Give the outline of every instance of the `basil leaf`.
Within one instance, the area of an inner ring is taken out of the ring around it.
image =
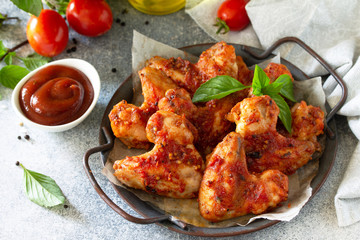
[[[14,65],[9,65],[4,67],[0,70],[0,83],[4,86],[9,88],[14,89],[18,82],[30,72],[26,69],[20,66]]]
[[[38,17],[40,13],[43,8],[43,5],[41,0],[25,0],[27,1],[21,0],[11,0],[16,6],[24,11],[34,15]]]
[[[282,86],[283,88],[283,83],[281,82],[277,83],[273,82],[272,84],[268,85],[262,89],[261,90],[262,94],[267,95],[278,94],[280,91],[281,93]]]
[[[269,95],[275,102],[279,108],[280,112],[279,113],[279,118],[282,122],[288,132],[291,133],[292,129],[292,118],[290,109],[288,105],[284,99],[278,94],[272,94],[274,95]]]
[[[10,52],[5,56],[4,60],[7,65],[11,65],[13,61],[13,57],[17,55],[16,54],[15,52]]]
[[[251,86],[246,86],[241,83],[237,80],[231,77],[226,75],[221,75],[223,76],[217,76],[209,80],[203,84],[198,88],[194,94],[192,101],[195,102],[205,102],[214,99],[219,99],[224,97],[230,94],[250,87]]]
[[[271,84],[278,83],[283,83],[283,87],[281,89],[280,94],[287,98],[288,99],[294,102],[296,102],[295,98],[294,97],[293,88],[293,84],[292,80],[290,76],[286,74],[284,74],[280,76]]]
[[[28,198],[33,202],[41,206],[48,207],[56,206],[65,202],[65,198],[60,188],[53,179],[45,175],[26,169],[21,163],[20,165],[24,171],[24,182],[25,192]]]
[[[34,70],[39,67],[51,61],[51,58],[47,57],[44,57],[36,53],[34,53],[25,58],[19,57],[19,59],[21,59],[26,67],[27,68],[31,71]]]
[[[257,96],[261,96],[260,94],[262,89],[270,84],[270,80],[269,78],[263,70],[257,65],[255,65],[255,67],[253,79],[252,86],[253,90],[253,94]]]
[[[0,41],[0,58],[4,56],[8,50],[4,45],[2,41]]]

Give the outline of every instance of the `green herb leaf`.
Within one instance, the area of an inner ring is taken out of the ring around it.
[[[5,56],[4,60],[7,65],[11,65],[13,61],[13,57],[17,55],[16,54],[15,52],[10,52]]]
[[[24,11],[34,15],[38,17],[40,13],[43,8],[43,5],[41,0],[25,0],[27,1],[21,0],[11,0],[16,6]]]
[[[34,53],[25,58],[19,57],[19,59],[21,59],[28,70],[29,69],[30,71],[34,70],[39,67],[51,61],[51,58],[47,57],[44,57],[36,53]]]
[[[64,15],[66,14],[66,10],[69,2],[69,0],[44,0],[44,1],[50,8],[55,10],[58,11],[59,14]]]
[[[285,74],[284,74],[280,76],[270,85],[272,85],[276,83],[283,83],[283,85],[281,89],[280,94],[287,98],[288,99],[294,102],[296,102],[295,98],[294,97],[293,88],[293,84],[292,80],[289,75]]]
[[[288,132],[291,133],[292,129],[291,124],[292,126],[292,118],[290,109],[288,105],[284,99],[278,94],[272,94],[274,95],[269,95],[275,102],[279,108],[280,112],[279,113],[279,118],[282,122]]]
[[[253,94],[257,96],[261,96],[262,94],[261,90],[270,84],[270,80],[269,78],[263,70],[257,65],[255,65],[254,75],[252,85],[253,90]]]
[[[2,41],[0,39],[0,58],[4,56],[8,50],[4,45]]]
[[[216,23],[213,25],[218,27],[218,29],[216,33],[217,34],[221,33],[222,29],[223,30],[222,34],[225,34],[230,31],[230,29],[228,25],[227,25],[225,21],[218,17],[216,19]]]
[[[16,85],[22,78],[26,76],[29,72],[28,70],[20,66],[14,65],[10,65],[3,67],[0,71],[0,83],[4,86],[9,88],[14,89]]]
[[[261,91],[263,95],[270,95],[268,96],[275,94],[277,94],[282,91],[281,90],[283,86],[284,83],[279,82],[279,83],[272,82],[274,83],[270,84],[265,87],[261,89]]]
[[[214,99],[219,99],[224,97],[230,94],[250,87],[251,86],[246,86],[241,83],[237,80],[231,77],[226,75],[221,75],[223,76],[217,76],[209,80],[200,86],[196,91],[193,97],[192,101],[195,102],[205,102]]]
[[[65,202],[65,198],[60,188],[53,179],[45,175],[26,169],[21,163],[20,165],[24,171],[24,182],[25,192],[29,199],[33,202],[41,206],[48,207],[56,206]]]

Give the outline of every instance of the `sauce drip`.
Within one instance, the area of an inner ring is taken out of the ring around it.
[[[90,106],[94,96],[94,90],[88,78],[80,71],[71,67],[56,65],[51,65],[39,71],[28,80],[21,89],[19,97],[20,105],[27,118],[37,123],[45,125],[59,125],[68,123],[80,117]]]

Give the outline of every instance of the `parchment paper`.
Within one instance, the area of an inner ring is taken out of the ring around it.
[[[132,189],[122,185],[114,176],[113,163],[128,156],[133,156],[141,154],[146,150],[130,149],[120,141],[116,139],[114,146],[110,153],[105,167],[102,172],[110,181],[119,186],[124,187],[136,194],[139,198],[160,209],[170,214],[181,221],[190,224],[201,227],[225,227],[237,225],[245,225],[259,218],[265,218],[271,220],[289,221],[295,217],[311,196],[312,190],[310,183],[314,176],[316,176],[319,161],[315,158],[295,173],[289,177],[289,190],[288,201],[284,202],[281,206],[274,209],[268,213],[256,216],[252,215],[248,215],[216,223],[212,223],[202,218],[199,212],[197,199],[175,199],[152,195],[140,190]],[[159,56],[167,58],[174,57],[181,57],[195,63],[197,58],[181,51],[148,38],[140,33],[134,31],[133,46],[133,56],[134,88],[139,90],[139,79],[136,72],[145,66],[145,61],[154,56]],[[320,107],[325,111],[325,95],[322,89],[320,77],[302,81],[295,81],[294,86],[295,98],[298,100],[304,100],[309,104]],[[276,62],[279,61],[279,55],[270,61]],[[141,104],[141,98],[135,98],[138,104]],[[137,96],[142,93],[135,91]]]

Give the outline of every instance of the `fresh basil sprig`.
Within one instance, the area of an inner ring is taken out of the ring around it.
[[[234,92],[242,90],[246,88],[252,87],[252,94],[256,96],[268,95],[273,99],[279,108],[279,117],[282,122],[289,133],[291,133],[292,118],[289,106],[283,98],[284,97],[296,103],[293,92],[293,85],[292,80],[289,75],[285,74],[278,77],[274,82],[270,84],[270,79],[262,69],[257,64],[255,67],[253,80],[252,82],[252,86],[245,86],[235,79],[226,75],[214,77],[200,86],[194,94],[192,101],[195,102],[205,102],[214,99],[220,99]]]
[[[220,75],[222,76],[217,76],[204,83],[198,88],[193,97],[192,101],[195,102],[206,102],[213,99],[220,99],[235,92],[251,87],[252,86],[246,86],[242,84],[237,80],[229,76],[225,75]]]
[[[296,102],[293,92],[293,85],[292,80],[289,75],[285,74],[278,77],[274,82],[270,84],[270,79],[262,69],[256,64],[255,68],[252,86],[253,88],[253,94],[257,96],[267,95],[271,97],[275,102],[279,108],[279,117],[288,132],[291,133],[292,118],[290,109],[288,105],[282,96],[283,96],[292,101]]]
[[[33,202],[41,206],[48,207],[52,207],[61,204],[65,203],[65,198],[60,188],[53,179],[45,175],[26,169],[21,163],[20,165],[24,171],[24,182],[25,192],[28,198]]]

